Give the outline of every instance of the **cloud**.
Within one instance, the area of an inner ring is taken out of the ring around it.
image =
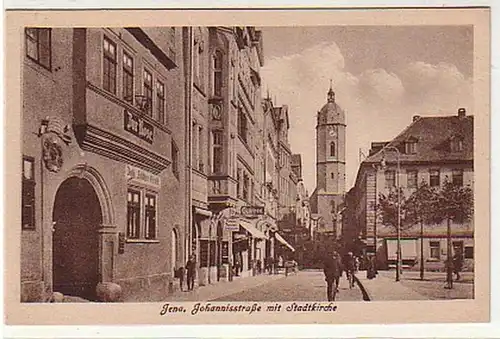
[[[352,74],[345,69],[345,60],[338,46],[333,42],[319,44],[303,51],[302,53],[268,59],[261,71],[264,84],[264,90],[269,89],[272,97],[276,97],[278,105],[288,104],[291,124],[289,135],[292,152],[302,154],[304,178],[307,189],[311,192],[315,188],[316,122],[316,114],[326,102],[326,95],[332,79],[337,101],[346,111],[347,129],[346,162],[346,190],[353,186],[359,163],[359,149],[363,148],[366,153],[372,141],[391,140],[407,126],[415,114],[424,115],[455,114],[458,107],[472,107],[472,80],[464,77],[454,65],[446,63],[432,65],[419,61],[411,62],[399,69],[390,71],[381,68],[368,69],[357,75]]]

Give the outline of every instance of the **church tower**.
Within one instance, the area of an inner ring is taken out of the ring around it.
[[[314,201],[315,212],[321,216],[318,231],[331,231],[335,237],[340,236],[340,213],[345,193],[345,159],[346,131],[345,114],[343,110],[335,101],[335,93],[330,84],[330,88],[327,94],[327,102],[317,114],[316,137],[316,189],[312,197]]]

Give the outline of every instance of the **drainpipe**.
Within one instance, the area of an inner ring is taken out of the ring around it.
[[[186,182],[185,180],[186,188],[186,224],[187,232],[185,232],[185,239],[187,239],[187,246],[185,249],[185,257],[183,261],[186,261],[190,254],[193,240],[192,227],[192,221],[191,182],[191,162],[192,146],[191,139],[192,103],[193,70],[193,28],[189,27],[184,29],[184,33],[188,36],[184,37],[185,46],[185,55],[187,55],[187,65],[185,64],[186,68],[187,68],[185,80],[185,115],[186,119],[185,126],[185,136],[184,140],[185,150],[185,162],[186,166],[185,170]]]

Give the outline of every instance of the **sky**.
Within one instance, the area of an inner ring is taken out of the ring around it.
[[[473,73],[473,28],[469,26],[330,26],[326,27],[262,27],[263,34],[265,62],[261,70],[264,96],[268,91],[277,105],[288,105],[290,121],[289,139],[292,153],[302,153],[303,179],[310,194],[314,190],[316,183],[316,114],[326,102],[331,78],[337,102],[346,112],[346,192],[354,185],[360,162],[360,151],[367,155],[372,141],[390,141],[410,124],[414,115],[426,116],[455,115],[459,107],[464,107],[470,115],[473,107],[472,81]]]

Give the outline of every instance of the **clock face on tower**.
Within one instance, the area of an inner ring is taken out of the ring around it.
[[[337,134],[335,128],[332,126],[329,131],[329,135],[332,137],[336,137]]]

